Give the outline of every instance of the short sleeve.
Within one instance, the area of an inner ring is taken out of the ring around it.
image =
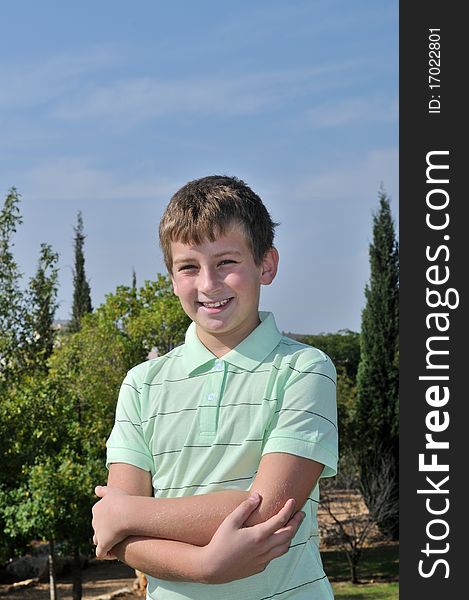
[[[336,402],[336,372],[332,361],[323,353],[315,350],[315,356],[311,361],[311,353],[308,352],[310,360],[294,366],[288,366],[293,372],[287,380],[268,431],[263,453],[284,452],[311,459],[325,465],[321,477],[331,477],[337,473],[338,451],[337,409]]]
[[[138,367],[128,372],[121,386],[116,409],[115,423],[106,444],[107,454],[106,466],[119,462],[130,464],[150,472],[154,473],[154,465],[150,450],[144,439],[141,418],[141,384],[137,375]]]

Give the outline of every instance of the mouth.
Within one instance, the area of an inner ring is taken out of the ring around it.
[[[212,302],[197,302],[198,305],[206,309],[210,310],[219,310],[225,307],[232,299],[232,297]]]

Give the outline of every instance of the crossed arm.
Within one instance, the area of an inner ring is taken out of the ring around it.
[[[323,465],[314,461],[285,453],[270,453],[262,458],[251,492],[230,490],[174,499],[157,499],[150,497],[152,493],[150,473],[129,465],[120,463],[111,464],[107,487],[96,489],[101,499],[93,509],[93,524],[98,558],[115,557],[148,574],[164,579],[220,583],[248,576],[263,570],[270,560],[285,553],[300,524],[302,515],[293,509],[302,506],[320,475]]]

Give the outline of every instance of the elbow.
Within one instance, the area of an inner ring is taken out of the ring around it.
[[[292,497],[295,502],[290,517],[294,515],[302,506],[306,500],[302,501],[302,499],[286,493],[269,494],[269,495],[264,496],[260,491],[261,501],[259,505],[246,522],[246,525],[251,526],[263,523],[279,513],[279,512],[285,505],[287,501]],[[253,491],[257,491],[254,488]]]

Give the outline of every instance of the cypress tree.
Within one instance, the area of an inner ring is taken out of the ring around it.
[[[0,385],[7,380],[10,375],[17,376],[19,372],[24,366],[24,350],[27,334],[25,323],[26,312],[23,292],[20,287],[22,275],[14,258],[12,250],[13,245],[13,237],[18,227],[22,222],[22,217],[19,209],[20,195],[14,187],[9,190],[5,199],[3,207],[0,212]]]
[[[85,259],[83,250],[85,237],[83,230],[83,222],[81,210],[79,211],[77,217],[77,225],[74,229],[75,235],[74,239],[75,259],[75,265],[73,273],[73,280],[74,286],[72,312],[72,316],[69,328],[70,332],[77,332],[80,328],[81,318],[87,313],[91,312],[92,308],[89,283],[86,279],[85,270]]]
[[[74,286],[72,313],[72,318],[68,329],[72,332],[78,332],[81,327],[81,320],[84,315],[91,312],[92,308],[89,283],[86,279],[85,270],[85,259],[83,250],[85,237],[83,227],[82,213],[79,211],[77,217],[77,225],[74,229],[75,233],[74,243],[75,251],[75,264],[73,280]],[[74,544],[73,551],[74,560],[72,568],[73,590],[73,598],[77,599],[82,597],[82,585],[79,546]],[[83,409],[80,398],[77,398],[75,403],[77,414],[77,421],[80,427],[83,427]],[[78,452],[80,456],[83,452],[82,442],[78,439]]]
[[[365,289],[366,304],[362,312],[360,347],[360,360],[357,378],[356,446],[358,450],[360,469],[360,476],[364,490],[365,500],[369,507],[373,505],[371,481],[376,480],[379,458],[384,458],[393,465],[386,475],[392,479],[389,503],[398,502],[398,353],[399,331],[399,263],[398,248],[389,201],[383,189],[379,195],[379,209],[373,216],[373,241],[369,246],[370,269],[370,280]],[[392,518],[378,523],[380,530],[396,539],[398,538],[398,515]]]
[[[46,362],[53,350],[55,333],[53,326],[54,317],[57,307],[58,270],[57,266],[58,254],[53,251],[50,245],[43,243],[41,247],[37,270],[35,276],[30,279],[29,288],[30,311],[29,315],[31,334],[30,345],[30,360],[40,368],[46,369]]]

